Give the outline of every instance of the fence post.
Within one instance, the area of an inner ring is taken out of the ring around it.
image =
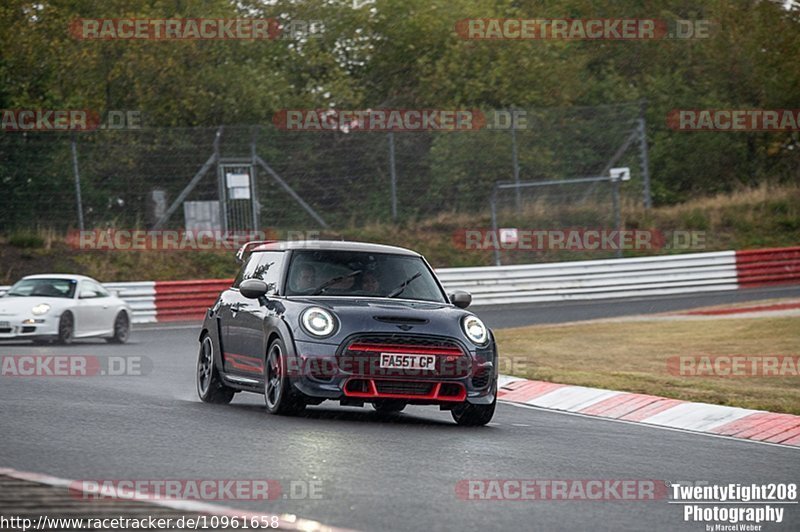
[[[515,184],[519,185],[519,168],[518,151],[516,131],[516,119],[513,114],[513,109],[512,111],[512,122],[511,126],[512,144],[512,159],[514,180]],[[521,214],[521,193],[518,186],[515,191],[515,195],[517,214]]]
[[[259,130],[259,126],[255,125],[252,130],[251,145],[251,174],[250,178],[251,192],[251,210],[252,230],[255,232],[260,230],[260,204],[257,192],[257,174],[258,172],[256,156],[257,158],[257,138]]]
[[[644,207],[649,210],[652,206],[651,189],[649,167],[649,160],[648,147],[646,135],[646,121],[645,117],[646,101],[642,99],[640,110],[640,116],[638,120],[638,126],[641,164],[642,168],[643,182]]]
[[[217,180],[219,203],[220,207],[219,211],[220,215],[220,226],[223,235],[228,235],[228,205],[227,190],[225,178],[220,169],[220,142],[221,136],[224,130],[224,126],[220,126],[217,131],[212,144],[212,155],[210,160],[213,160],[216,165]]]
[[[85,230],[82,204],[81,187],[80,177],[77,154],[76,139],[75,133],[73,133],[71,140],[71,146],[72,160],[75,184],[77,209],[78,214],[79,228],[80,232]]]
[[[397,182],[395,158],[395,150],[394,135],[391,131],[388,133],[389,153],[389,159],[391,183],[391,209],[393,222],[397,222]]]
[[[499,238],[497,223],[497,197],[498,187],[496,182],[492,191],[490,200],[491,212],[491,219],[493,235],[492,239],[495,243],[494,256],[496,266],[500,266],[501,262]]]
[[[619,177],[611,176],[612,196],[615,229],[619,240],[615,254],[617,258],[621,258],[623,255],[622,245],[623,239],[621,233],[622,227],[620,207],[620,189],[619,187],[620,181]]]

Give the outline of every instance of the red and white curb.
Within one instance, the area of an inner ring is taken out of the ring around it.
[[[644,424],[775,444],[800,447],[800,416],[774,413],[742,408],[684,401],[643,394],[632,393],[530,380],[500,375],[498,399],[504,401],[560,411]]]
[[[144,493],[135,493],[130,497],[125,496],[125,501],[134,500],[161,507],[183,512],[235,517],[253,517],[258,518],[264,516],[270,517],[277,515],[279,523],[277,529],[282,530],[317,532],[354,532],[350,529],[346,529],[328,526],[313,520],[302,518],[292,514],[261,513],[236,509],[229,507],[197,501],[164,497],[155,499],[151,495]],[[20,480],[27,481],[72,491],[80,490],[94,497],[97,493],[88,491],[80,488],[80,483],[70,480],[38,473],[20,471],[13,469],[0,467],[0,475]]]

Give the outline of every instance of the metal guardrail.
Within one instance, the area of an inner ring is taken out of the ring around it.
[[[589,300],[734,290],[745,287],[800,283],[800,247],[716,252],[678,255],[491,267],[438,269],[437,273],[447,291],[464,290],[471,292],[475,306],[570,300]],[[201,320],[206,308],[212,305],[220,291],[231,285],[231,279],[118,283],[104,283],[108,289],[116,292],[132,306],[134,323],[192,320]],[[7,290],[9,286],[0,286],[0,296]]]
[[[561,263],[473,268],[440,269],[436,272],[448,290],[464,290],[472,292],[474,305],[496,305],[500,304],[632,297],[708,291],[737,290],[736,252],[730,251],[720,252],[620,259],[581,261]]]
[[[212,306],[222,290],[231,286],[233,279],[212,279],[210,280],[171,281],[157,282],[155,288],[155,309],[158,322],[175,321],[202,321],[206,309]]]
[[[150,281],[143,282],[126,282],[104,283],[104,287],[113,292],[123,299],[130,305],[133,312],[132,323],[152,323],[157,321],[155,302],[155,288],[156,282]]]

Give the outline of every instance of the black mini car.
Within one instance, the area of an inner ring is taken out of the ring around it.
[[[437,405],[444,410],[450,410],[455,421],[462,425],[484,425],[491,420],[496,406],[498,356],[492,332],[474,315],[464,309],[472,302],[469,293],[459,291],[448,296],[427,262],[420,254],[401,248],[374,244],[332,241],[301,241],[293,242],[250,242],[237,253],[243,265],[231,288],[225,290],[207,312],[201,332],[196,384],[201,400],[211,403],[228,403],[239,390],[264,394],[268,411],[275,414],[293,414],[325,400],[337,400],[343,405],[361,406],[370,402],[379,413],[400,412],[407,404]]]

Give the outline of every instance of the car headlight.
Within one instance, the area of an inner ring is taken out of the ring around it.
[[[466,336],[474,343],[479,346],[486,344],[488,337],[488,330],[481,320],[475,316],[466,316],[462,321],[462,326]]]
[[[48,304],[43,303],[38,305],[37,305],[32,308],[31,311],[33,315],[42,315],[48,312],[51,308],[52,307]]]
[[[331,335],[334,331],[336,324],[334,316],[328,311],[319,307],[312,307],[305,310],[301,316],[301,323],[304,329],[312,335],[319,337],[323,337]]]

